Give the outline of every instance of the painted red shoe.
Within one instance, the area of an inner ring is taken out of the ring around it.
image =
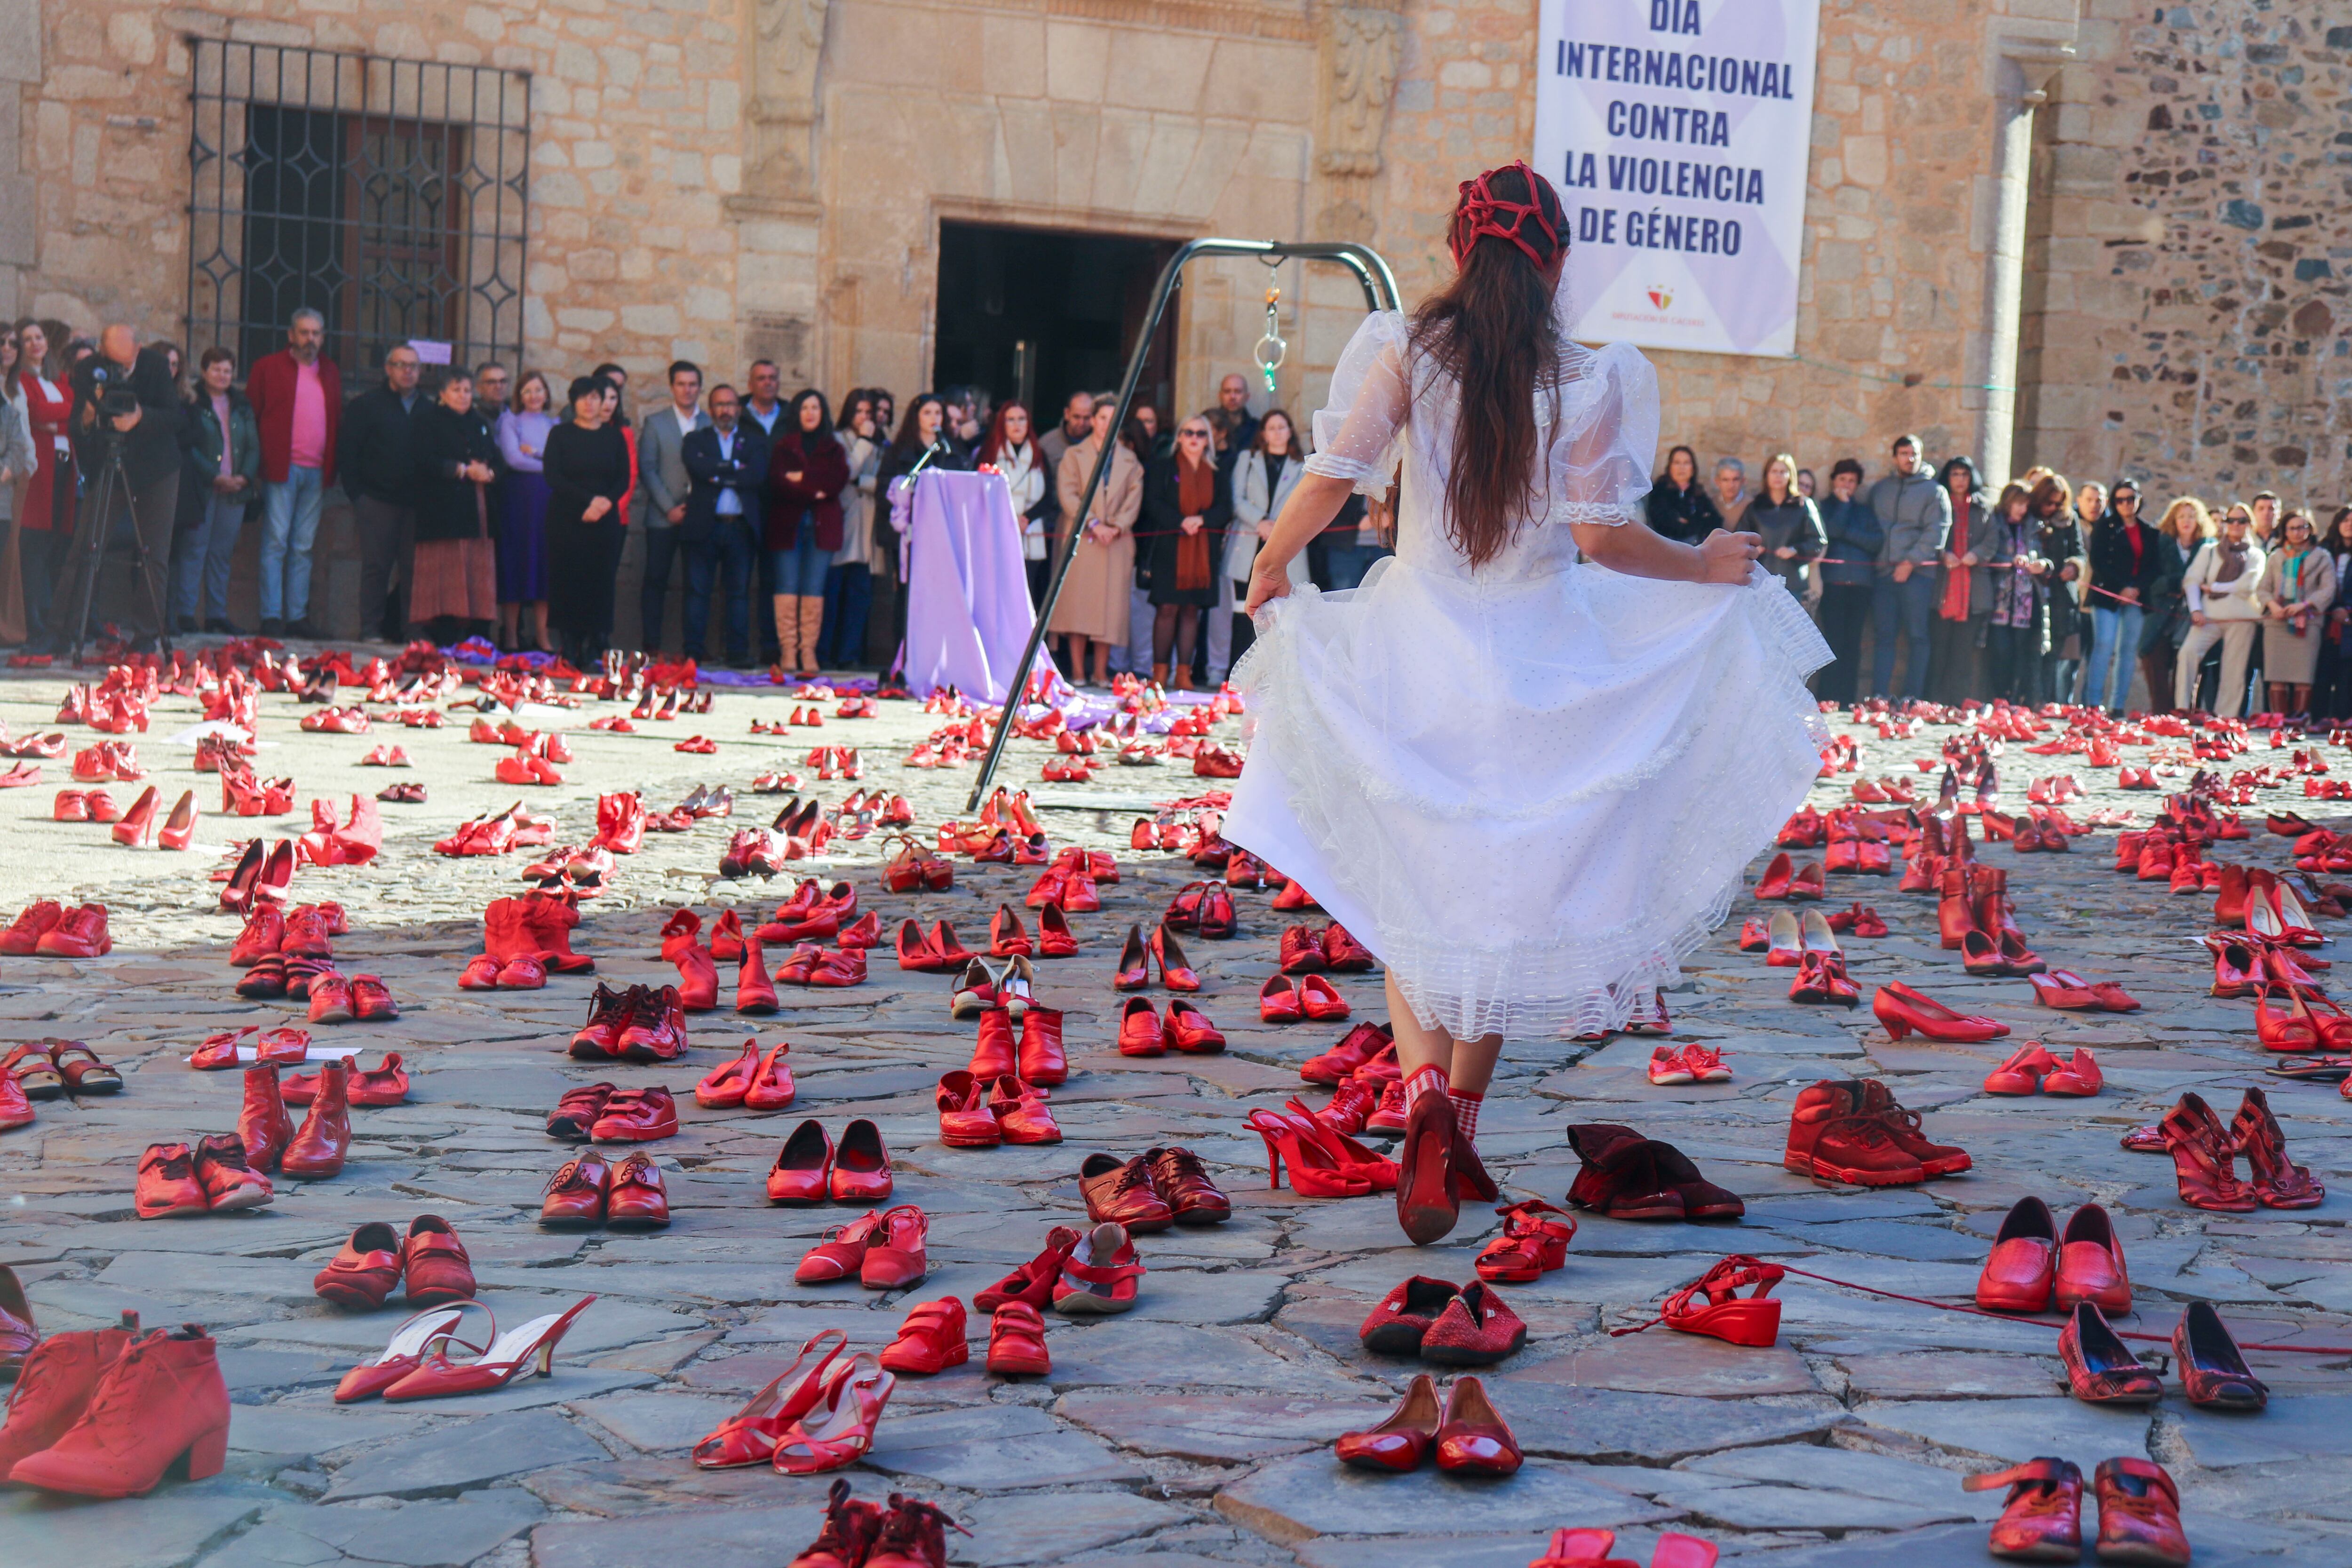
[[[322,1299],[351,1310],[373,1310],[382,1307],[402,1278],[403,1240],[388,1223],[371,1221],[357,1227],[334,1258],[313,1279],[314,1293]]]
[[[1962,1489],[1978,1492],[2005,1486],[2011,1489],[2001,1515],[1991,1527],[1988,1548],[1993,1556],[2013,1561],[2076,1562],[2080,1557],[2083,1477],[2074,1463],[2059,1458],[2036,1458],[2000,1471],[1965,1477]]]
[[[893,1179],[890,1160],[876,1122],[862,1117],[850,1122],[845,1129],[835,1156],[827,1184],[831,1202],[844,1204],[887,1202],[892,1194]]]
[[[230,1405],[213,1341],[198,1324],[151,1331],[131,1341],[99,1383],[79,1419],[49,1447],[16,1461],[7,1475],[11,1481],[48,1490],[98,1498],[120,1498],[150,1493],[176,1465],[193,1480],[207,1479],[224,1468]]]
[[[1166,1049],[1165,1030],[1150,999],[1139,996],[1130,998],[1123,1005],[1116,1047],[1122,1056],[1143,1058],[1164,1056]]]

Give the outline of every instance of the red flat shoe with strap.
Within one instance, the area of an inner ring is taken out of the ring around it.
[[[1962,1480],[1963,1490],[1979,1492],[2006,1486],[2011,1489],[2002,1512],[1991,1528],[1989,1542],[1990,1555],[2012,1561],[2075,1563],[2080,1557],[2083,1479],[2079,1468],[2066,1458],[2037,1458],[1996,1472],[1969,1476]]]

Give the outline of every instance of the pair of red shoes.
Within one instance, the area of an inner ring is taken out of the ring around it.
[[[355,705],[348,708],[330,706],[303,716],[298,723],[302,731],[356,735],[367,733],[371,727],[369,717],[362,708]]]
[[[466,989],[537,989],[544,986],[548,973],[586,973],[594,970],[593,957],[572,952],[569,936],[581,919],[572,899],[535,891],[521,898],[501,897],[485,907],[485,951],[468,963],[457,984]]]
[[[0,954],[84,958],[104,956],[112,951],[106,906],[89,903],[69,910],[55,900],[39,900],[25,909],[0,936]]]
[[[1999,1227],[1976,1288],[1977,1305],[1987,1311],[2037,1313],[2053,1310],[2071,1313],[2079,1302],[2091,1301],[2107,1313],[2121,1315],[2131,1310],[2133,1295],[2122,1248],[2106,1211],[2095,1203],[2080,1206],[2061,1233],[2049,1205],[2037,1195],[2019,1199]]]
[[[616,855],[634,854],[641,848],[647,824],[647,812],[640,794],[627,791],[599,795],[596,816],[597,827],[591,845]]]
[[[920,1207],[907,1204],[884,1211],[872,1211],[854,1221],[829,1229],[822,1240],[806,1253],[795,1269],[795,1282],[804,1285],[830,1283],[855,1278],[868,1290],[903,1289],[919,1283],[928,1273],[926,1246],[928,1217]]]
[[[1773,858],[1753,892],[1759,900],[1803,900],[1823,899],[1826,893],[1824,867],[1820,863],[1811,863],[1800,869],[1793,868],[1790,855],[1783,851]]]
[[[77,752],[72,764],[72,776],[79,783],[113,782],[127,783],[145,778],[145,771],[138,762],[134,746],[125,742],[101,742]]]
[[[1387,1418],[1373,1427],[1342,1435],[1334,1449],[1344,1464],[1395,1473],[1414,1470],[1433,1455],[1439,1469],[1457,1474],[1501,1477],[1515,1474],[1525,1461],[1514,1436],[1475,1375],[1458,1378],[1441,1405],[1432,1378],[1424,1373],[1415,1376],[1401,1402]]]
[[[976,1043],[968,1068],[977,1079],[989,1079],[1012,1075],[1027,1083],[1055,1087],[1067,1079],[1068,1067],[1063,1038],[1063,1013],[1030,1005],[1019,1015],[1020,1035],[1016,1045],[1012,1014],[1005,1007],[992,1007],[980,1016]]]
[[[1303,1021],[1328,1022],[1344,1020],[1350,1016],[1349,1005],[1329,982],[1318,974],[1309,974],[1295,983],[1288,977],[1278,973],[1262,984],[1259,999],[1261,1021],[1270,1024],[1286,1024]]]
[[[941,1077],[936,1097],[941,1142],[951,1148],[977,1148],[1061,1142],[1063,1135],[1046,1105],[1046,1090],[1008,1072],[990,1079],[961,1068]]]
[[[1969,1491],[2011,1488],[2003,1513],[1990,1529],[1989,1547],[1995,1557],[2028,1561],[2076,1561],[2082,1549],[2083,1476],[2072,1460],[2047,1457],[2034,1458],[1997,1472],[1966,1477],[1961,1485]],[[2140,1457],[2118,1457],[2100,1462],[2093,1484],[2100,1516],[2094,1549],[2100,1563],[2180,1566],[2191,1563],[2191,1547],[2179,1522],[2178,1487],[2161,1466]]]
[[[713,1068],[697,1085],[693,1094],[698,1104],[709,1109],[743,1108],[762,1112],[788,1108],[796,1097],[796,1087],[788,1060],[789,1042],[780,1040],[763,1053],[754,1039],[746,1039],[740,1056]]]
[[[510,755],[500,759],[495,765],[492,775],[498,783],[526,786],[551,786],[562,784],[565,780],[550,759],[534,745],[519,746]]]
[[[641,1150],[630,1152],[617,1165],[608,1164],[599,1150],[586,1149],[564,1163],[550,1180],[543,1191],[540,1225],[546,1228],[592,1228],[599,1225],[625,1229],[661,1228],[670,1224],[670,1211],[662,1173],[650,1154]]]
[[[2028,1041],[1983,1080],[1986,1092],[2004,1096],[2029,1096],[2038,1093],[2064,1097],[2086,1098],[2097,1095],[2103,1086],[2103,1074],[2088,1047],[2077,1047],[2063,1062],[2036,1041]]]
[[[332,958],[332,938],[349,932],[348,919],[340,902],[300,905],[282,913],[275,904],[257,905],[249,914],[245,926],[234,942],[227,961],[232,966],[251,969],[272,955],[324,960]]]
[[[385,1222],[370,1222],[356,1228],[332,1260],[313,1279],[316,1296],[353,1311],[381,1310],[395,1288],[405,1282],[405,1300],[414,1306],[425,1307],[473,1299],[477,1287],[467,1251],[451,1226],[438,1215],[424,1215],[414,1218],[404,1237]]]
[[[1033,942],[1017,912],[1010,904],[1002,904],[992,921],[990,956],[1002,958],[1032,956],[1047,959],[1075,956],[1079,946],[1058,903],[1048,902],[1039,910],[1037,936]]]
[[[330,969],[311,975],[308,985],[309,1022],[320,1025],[352,1022],[377,1023],[397,1019],[401,1011],[381,977],[372,974],[355,974],[346,977]]]
[[[1156,926],[1147,942],[1139,926],[1130,926],[1115,969],[1113,989],[1128,991],[1146,989],[1150,984],[1152,963],[1157,963],[1162,985],[1172,992],[1198,993],[1202,984],[1173,933],[1164,924]]]
[[[908,919],[903,921],[896,942],[898,967],[903,971],[920,973],[941,973],[960,970],[969,964],[975,955],[963,946],[950,924],[944,920],[938,921],[927,935],[919,921]]]
[[[105,789],[60,789],[53,799],[52,819],[62,822],[93,822],[109,824],[120,821],[122,810]]]
[[[1229,940],[1237,930],[1237,918],[1230,889],[1221,881],[1202,881],[1187,884],[1180,889],[1163,916],[1162,925],[1170,929],[1197,934],[1207,940]]]
[[[168,850],[184,851],[191,846],[197,814],[192,789],[184,793],[166,819],[162,816],[158,787],[149,784],[110,829],[115,842],[131,847],[159,847]]]
[[[597,1060],[669,1061],[683,1055],[689,1041],[678,987],[634,985],[617,992],[599,982],[592,996],[588,1020],[570,1043],[570,1054],[574,1059]]]
[[[1226,1049],[1227,1039],[1198,1007],[1180,997],[1171,999],[1163,1022],[1148,997],[1130,997],[1122,1007],[1117,1042],[1119,1055],[1134,1058],[1158,1058],[1171,1051],[1185,1054],[1215,1054]]]
[[[58,1492],[109,1499],[144,1495],[182,1462],[191,1481],[218,1475],[226,1461],[230,1406],[214,1342],[197,1324],[139,1333],[136,1314],[125,1313],[121,1329],[55,1333],[27,1354],[0,1432],[0,1479]]]
[[[848,1204],[877,1204],[888,1200],[894,1186],[891,1162],[876,1122],[863,1118],[848,1122],[837,1147],[821,1122],[812,1118],[802,1122],[786,1139],[766,1177],[766,1193],[771,1203],[788,1205],[810,1205],[828,1201]]]
[[[627,1090],[604,1082],[567,1089],[546,1121],[548,1135],[571,1142],[639,1142],[655,1141],[677,1135],[679,1126],[674,1097],[667,1089],[657,1085]]]
[[[1359,1328],[1360,1342],[1373,1354],[1416,1357],[1446,1366],[1484,1366],[1497,1363],[1524,1347],[1528,1328],[1505,1300],[1481,1281],[1463,1287],[1443,1279],[1415,1275],[1391,1289]],[[1549,1205],[1534,1201],[1498,1209],[1507,1219],[1528,1219],[1515,1239],[1498,1238],[1487,1250],[1497,1271],[1525,1283],[1562,1266],[1567,1240],[1576,1229],[1573,1220],[1540,1221],[1539,1213],[1559,1214]]]
[[[360,759],[359,765],[404,768],[413,765],[404,748],[396,744],[380,745],[372,749]]]
[[[323,1180],[341,1173],[352,1139],[350,1111],[353,1104],[380,1105],[397,1103],[405,1097],[407,1079],[394,1058],[373,1074],[359,1074],[354,1058],[343,1057],[324,1064],[316,1074],[300,1075],[281,1083],[279,1063],[263,1060],[246,1070],[236,1142],[252,1173],[279,1172],[301,1180]],[[215,1178],[204,1171],[205,1151],[214,1141],[206,1138],[196,1152],[194,1174],[212,1197],[211,1208],[223,1207],[215,1190]],[[289,1102],[309,1106],[302,1126],[297,1131],[286,1109]],[[268,1202],[267,1181],[256,1174],[262,1189],[255,1203]],[[355,1085],[365,1093],[355,1099]]]
[[[456,858],[500,856],[518,848],[552,845],[556,838],[554,819],[525,812],[520,800],[503,812],[483,814],[460,825],[451,835],[434,845],[436,853]]]
[[[293,810],[294,783],[290,776],[266,780],[259,777],[249,765],[227,766],[226,762],[220,770],[222,791],[222,814],[245,817],[282,816]]]
[[[1331,922],[1319,932],[1304,924],[1288,927],[1279,940],[1278,955],[1280,973],[1292,975],[1328,973],[1357,973],[1371,971],[1378,965],[1374,955],[1337,922]]]
[[[1969,1169],[1973,1163],[1964,1149],[1931,1142],[1921,1131],[1918,1113],[1903,1109],[1884,1083],[1872,1078],[1849,1080],[1821,1080],[1802,1090],[1793,1106],[1783,1166],[1817,1181],[1847,1185],[1880,1186],[1915,1184],[1930,1178],[1958,1174]]]

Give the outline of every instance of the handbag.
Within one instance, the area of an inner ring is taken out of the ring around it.
[[[1176,592],[1205,591],[1211,587],[1210,539],[1204,531],[1178,535],[1173,587]]]

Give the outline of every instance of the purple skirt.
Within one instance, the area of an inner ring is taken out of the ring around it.
[[[517,471],[506,475],[501,521],[496,553],[498,602],[504,604],[543,602],[548,598],[548,565],[545,517],[552,490],[542,474]]]

